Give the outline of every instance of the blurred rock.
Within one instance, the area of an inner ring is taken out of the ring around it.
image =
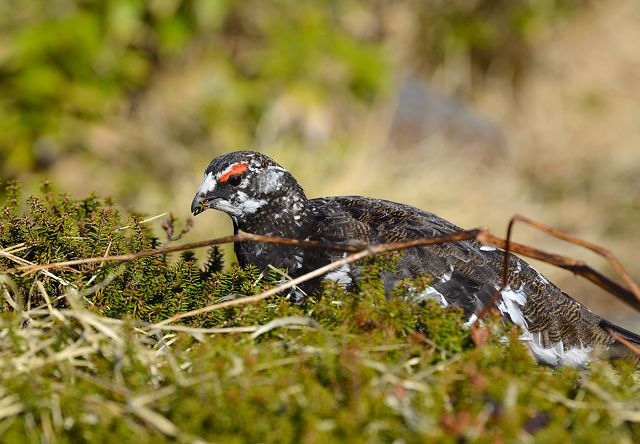
[[[438,90],[424,81],[410,75],[403,80],[399,89],[396,109],[393,116],[389,138],[389,146],[402,151],[414,150],[426,153],[435,149],[463,151],[477,158],[480,162],[493,163],[497,158],[506,155],[506,140],[502,128],[485,116],[476,111],[461,99]]]

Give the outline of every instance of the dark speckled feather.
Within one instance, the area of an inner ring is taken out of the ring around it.
[[[234,221],[234,228],[258,234],[275,235],[292,238],[337,242],[359,241],[376,244],[436,236],[459,231],[459,227],[433,214],[410,206],[384,200],[355,196],[331,197],[308,199],[294,177],[268,157],[251,151],[240,151],[215,158],[205,172],[205,178],[193,201],[192,209],[196,215],[204,208],[214,208],[228,213]],[[502,293],[497,305],[503,316],[523,329],[522,339],[539,361],[552,365],[584,365],[593,350],[612,350],[619,345],[600,327],[601,318],[563,292],[520,258],[509,255],[509,287]],[[426,274],[433,276],[431,287],[415,299],[434,298],[443,304],[462,307],[471,322],[500,286],[504,256],[504,251],[484,247],[475,241],[462,241],[402,250],[396,266],[397,272],[385,274],[385,288],[391,290],[400,279]],[[240,265],[252,264],[264,269],[269,265],[287,269],[292,276],[300,275],[343,257],[344,253],[320,249],[308,250],[271,244],[241,243],[234,246]],[[359,271],[357,267],[344,267],[324,277],[352,286]],[[312,292],[321,280],[313,280],[302,287]],[[236,170],[242,170],[233,181],[220,182]],[[627,332],[630,339],[640,341],[633,333]]]

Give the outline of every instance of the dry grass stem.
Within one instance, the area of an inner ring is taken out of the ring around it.
[[[584,240],[540,222],[521,215],[514,215],[512,221],[519,221],[529,225],[539,230],[547,233],[559,239],[581,246],[594,252],[606,258],[613,268],[622,278],[628,287],[635,296],[638,301],[640,301],[640,288],[627,272],[611,251],[603,247]]]

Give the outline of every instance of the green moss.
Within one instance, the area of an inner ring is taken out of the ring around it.
[[[573,441],[588,442],[637,441],[640,436],[636,413],[640,407],[640,373],[632,362],[596,362],[589,370],[561,369],[557,371],[536,364],[518,338],[518,329],[488,321],[487,326],[492,333],[484,347],[474,347],[460,310],[443,308],[433,301],[411,302],[411,297],[430,283],[430,276],[404,282],[387,299],[380,276],[394,266],[394,255],[365,261],[357,290],[348,291],[334,284],[325,284],[320,294],[311,296],[302,304],[295,304],[278,295],[256,304],[226,308],[182,320],[187,331],[166,331],[145,323],[242,295],[256,294],[275,285],[282,277],[274,271],[262,279],[256,269],[232,267],[223,273],[220,252],[213,248],[202,265],[189,252],[175,257],[152,257],[113,266],[93,264],[51,271],[57,280],[42,273],[24,276],[16,272],[5,274],[14,284],[2,287],[11,295],[22,293],[25,312],[19,315],[7,304],[0,316],[1,433],[3,442],[51,441],[53,435],[58,442],[152,442],[205,440],[219,442],[418,442]],[[158,245],[158,240],[141,217],[122,213],[106,200],[94,196],[79,200],[53,194],[49,188],[22,207],[17,186],[9,185],[0,223],[2,249],[24,243],[16,255],[38,263],[112,253],[139,251]],[[253,327],[278,319],[282,325],[251,338],[251,330],[206,334],[190,327]],[[33,289],[39,280],[57,312],[30,310],[44,302],[42,292]],[[69,303],[69,287],[79,290],[81,310]],[[285,323],[292,317],[313,319],[316,324]],[[4,256],[0,262],[5,271],[16,265]],[[98,290],[82,292],[101,282]]]

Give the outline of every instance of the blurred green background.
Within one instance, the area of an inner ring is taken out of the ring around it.
[[[82,197],[91,191],[113,196],[119,205],[153,215],[169,211],[181,218],[188,218],[191,199],[210,158],[235,149],[252,148],[273,156],[298,178],[310,196],[333,194],[363,194],[405,202],[435,212],[464,227],[487,226],[500,235],[512,213],[522,213],[612,249],[639,280],[640,151],[640,3],[635,0],[406,0],[384,1],[339,0],[323,1],[263,0],[23,0],[19,2],[0,0],[0,169],[3,179],[18,178],[29,193],[47,177],[58,190]],[[560,286],[598,312],[635,329],[640,326],[639,315],[563,271],[540,265]],[[583,258],[607,271],[604,261],[524,228],[516,229],[517,239],[541,248]],[[226,216],[209,212],[197,218],[187,240],[219,236],[231,231]]]

